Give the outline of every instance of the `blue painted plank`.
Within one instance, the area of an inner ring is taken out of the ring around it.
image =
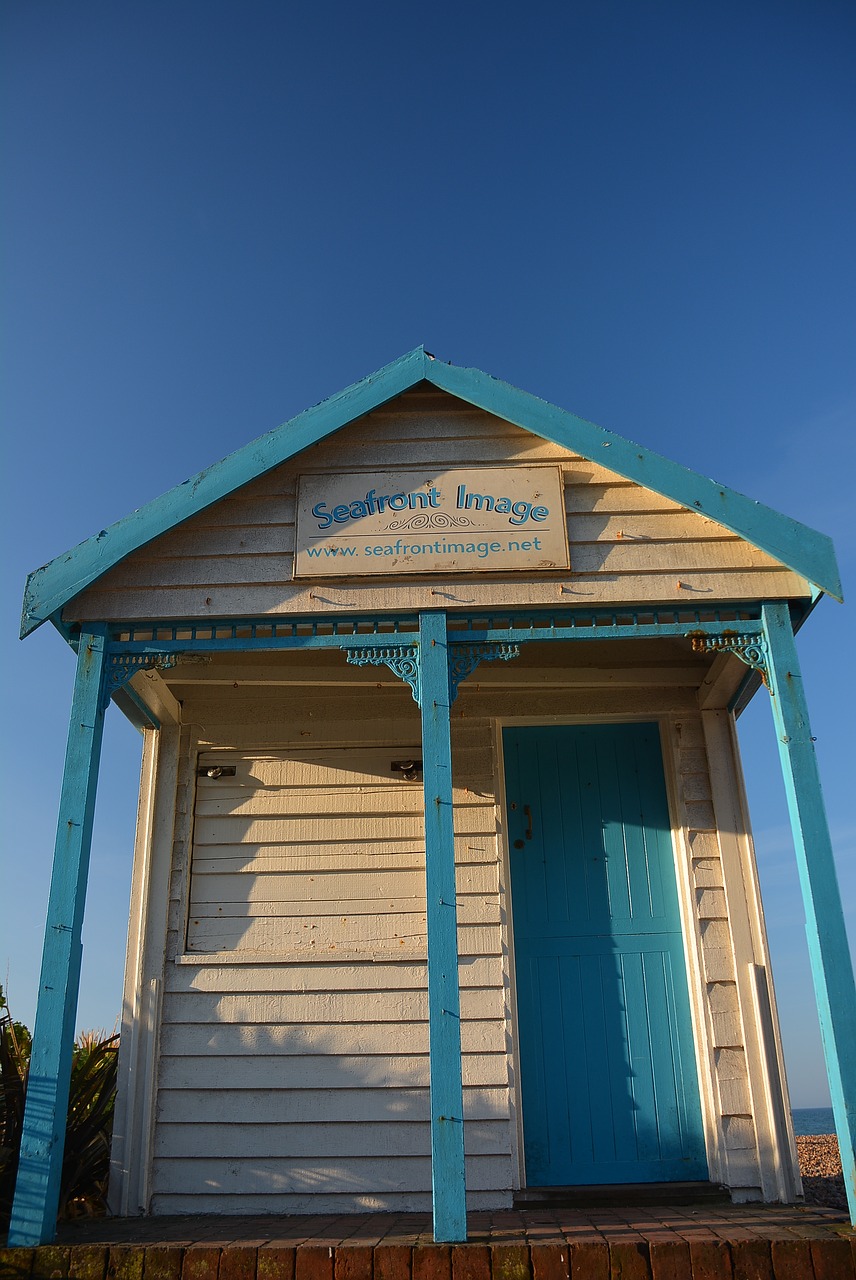
[[[809,956],[851,1220],[856,1226],[856,990],[831,842],[800,667],[786,601],[765,605],[762,614],[767,640],[772,709],[777,736],[805,912]]]
[[[420,615],[419,648],[425,817],[429,1031],[432,1173],[434,1233],[435,1241],[464,1241],[466,1237],[466,1197],[464,1151],[462,1079],[450,727],[450,688],[445,613],[426,612]]]
[[[616,1140],[617,1152],[621,1158],[657,1161],[662,1154],[659,1141],[659,1133],[662,1126],[661,1106],[672,1095],[670,1073],[661,1079],[656,1077],[656,1046],[667,1022],[662,1002],[649,998],[643,974],[643,954],[635,950],[621,952],[617,958],[620,966],[620,990],[624,993],[626,1029],[627,1059],[634,1066],[627,1084],[632,1100],[632,1107],[627,1114],[627,1134],[616,1124]]]
[[[21,1150],[9,1236],[11,1246],[32,1246],[53,1240],[58,1205],[82,949],[81,937],[103,722],[101,691],[106,649],[104,633],[83,632],[80,641],[61,796],[39,990],[26,1099]]]
[[[753,621],[700,622],[696,620],[680,622],[661,622],[608,626],[586,627],[563,626],[558,617],[555,626],[504,625],[487,627],[482,630],[462,628],[457,620],[450,619],[449,642],[487,642],[617,639],[678,637],[683,638],[696,633],[714,636],[733,634],[738,627],[742,635],[756,636],[760,634],[760,624]],[[656,613],[655,609],[639,612]]]

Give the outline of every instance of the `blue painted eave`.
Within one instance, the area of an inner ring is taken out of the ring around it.
[[[579,454],[716,521],[764,551],[825,593],[842,600],[842,591],[833,544],[827,536],[638,445],[480,371],[441,363],[420,347],[274,429],[33,572],[27,579],[20,636],[24,637],[50,618],[64,632],[59,612],[70,601],[133,552],[322,439],[424,381],[482,409]]]
[[[834,546],[830,537],[635,443],[475,369],[464,369],[435,362],[426,376],[434,384],[467,401],[603,465],[617,473],[718,522],[807,580],[811,586],[841,601],[843,594]]]
[[[424,379],[425,365],[431,360],[420,347],[253,441],[31,573],[27,579],[22,612],[21,637],[28,635],[130,554],[335,431],[399,395]]]

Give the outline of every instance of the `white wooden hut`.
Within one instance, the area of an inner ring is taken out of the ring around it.
[[[758,883],[735,734],[735,715],[757,689],[772,700],[804,889],[814,972],[845,1169],[853,1183],[854,988],[792,633],[822,594],[841,595],[829,539],[681,467],[475,370],[453,368],[419,349],[243,449],[30,576],[23,633],[50,619],[79,653],[75,691],[13,1242],[51,1238],[68,1066],[65,1029],[73,1025],[86,862],[103,711],[110,697],[142,728],[144,747],[128,941],[111,1200],[120,1215],[433,1209],[437,1239],[465,1239],[465,1207],[506,1206],[543,1188],[683,1182],[723,1184],[736,1200],[791,1201],[801,1196]]]

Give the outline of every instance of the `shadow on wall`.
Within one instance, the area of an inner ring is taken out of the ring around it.
[[[263,986],[263,991],[224,995],[205,990],[222,970],[176,967],[190,989],[165,995],[152,1184],[152,1212],[314,1212],[351,1208],[430,1209],[431,1178],[425,966],[412,964],[336,966],[315,961],[309,976],[303,966],[272,965],[242,971],[243,987]],[[468,1185],[473,1191],[510,1184],[510,1155],[503,1029],[473,1021],[463,1023],[468,1084],[465,1090],[465,1141],[468,1159]],[[413,983],[409,989],[367,993],[364,985],[380,979]],[[345,979],[353,989],[331,990]]]

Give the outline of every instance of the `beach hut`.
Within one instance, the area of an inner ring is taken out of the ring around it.
[[[801,1195],[766,939],[734,720],[753,693],[771,700],[806,910],[811,961],[843,1162],[852,1198],[856,1074],[853,978],[793,632],[823,594],[842,595],[828,538],[622,438],[481,372],[440,362],[421,347],[226,458],[30,575],[21,633],[50,620],[78,654],[22,1150],[10,1242],[27,1245],[53,1237],[79,970],[81,925],[103,715],[111,700],[141,728],[144,742],[128,941],[110,1202],[116,1214],[289,1213],[433,1209],[436,1240],[465,1240],[467,1207],[502,1207],[584,1187],[715,1183],[739,1200],[793,1201]]]

